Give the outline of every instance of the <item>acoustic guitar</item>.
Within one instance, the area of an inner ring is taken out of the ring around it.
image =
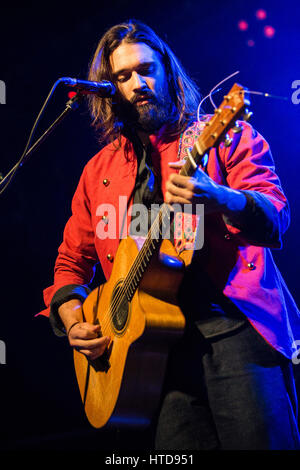
[[[185,324],[185,318],[179,306],[177,294],[184,277],[187,264],[192,263],[192,254],[184,252],[179,257],[171,241],[164,239],[164,229],[169,225],[172,212],[167,204],[163,204],[142,246],[129,237],[120,242],[115,258],[111,276],[108,281],[92,291],[83,304],[83,321],[100,325],[102,335],[112,338],[109,346],[103,355],[94,361],[90,361],[82,354],[74,350],[74,364],[81,397],[86,415],[91,425],[97,428],[110,424],[137,426],[147,426],[158,409],[168,353],[170,346],[183,335]],[[217,146],[225,137],[228,131],[245,110],[246,101],[244,88],[235,83],[203,130],[187,157],[184,165],[180,171],[182,175],[192,176],[203,157],[211,148]],[[241,129],[236,127],[237,132]]]

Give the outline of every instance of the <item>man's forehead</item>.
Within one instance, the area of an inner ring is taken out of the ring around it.
[[[110,61],[113,73],[123,70],[131,69],[137,66],[142,63],[149,63],[154,62],[158,60],[158,53],[146,44],[141,42],[137,43],[129,43],[123,42],[113,51],[110,57]]]

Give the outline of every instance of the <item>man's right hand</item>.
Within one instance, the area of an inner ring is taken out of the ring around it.
[[[65,326],[67,332],[70,345],[89,359],[93,360],[101,356],[104,352],[110,341],[110,338],[105,336],[104,337],[100,336],[100,326],[85,322],[82,321],[82,303],[77,299],[73,299],[66,302],[59,307],[58,312]]]
[[[68,335],[69,343],[73,347],[79,352],[85,355],[89,359],[93,360],[101,356],[104,352],[108,345],[110,341],[110,337],[99,337],[100,331],[100,326],[85,322],[79,322],[72,327]]]

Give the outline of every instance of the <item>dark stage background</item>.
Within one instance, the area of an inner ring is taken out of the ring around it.
[[[300,299],[298,280],[299,257],[298,246],[300,219],[298,199],[299,195],[300,145],[299,132],[300,104],[292,104],[292,82],[300,78],[299,60],[300,44],[299,0],[275,1],[266,0],[252,1],[171,1],[131,2],[111,0],[107,2],[86,2],[80,7],[69,2],[49,3],[19,7],[1,6],[0,79],[6,84],[6,103],[0,105],[1,162],[0,171],[5,175],[21,155],[36,116],[53,83],[61,76],[86,78],[88,63],[100,37],[109,26],[131,18],[137,18],[149,24],[168,42],[205,94],[218,82],[238,69],[241,73],[226,84],[214,100],[218,103],[236,80],[248,88],[287,97],[288,101],[267,99],[259,96],[252,96],[253,126],[266,137],[271,145],[277,169],[291,206],[292,222],[285,236],[283,250],[273,252],[278,265],[297,303]],[[6,344],[6,364],[0,364],[0,447],[12,449],[44,449],[85,448],[98,449],[143,447],[144,443],[130,432],[120,438],[114,431],[104,430],[97,431],[90,427],[84,415],[73,370],[72,353],[65,339],[54,336],[46,318],[34,315],[44,308],[42,290],[52,283],[53,267],[64,226],[70,214],[71,199],[84,165],[99,149],[85,105],[65,120],[19,172],[6,192],[0,197],[1,219],[1,305],[0,338]],[[55,93],[38,128],[37,135],[63,110],[69,90],[61,86]],[[260,20],[255,16],[257,9],[264,9],[268,17]],[[237,27],[240,20],[248,22],[248,29],[242,31]],[[270,37],[264,35],[264,26],[272,26],[267,31]],[[211,112],[211,107],[207,104],[206,111]]]

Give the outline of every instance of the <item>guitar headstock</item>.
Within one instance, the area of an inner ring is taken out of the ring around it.
[[[235,125],[235,121],[244,113],[246,113],[244,119],[248,120],[252,114],[244,108],[250,104],[247,95],[247,91],[240,85],[234,84],[228,94],[224,96],[224,99],[220,106],[216,109],[211,119],[205,123],[205,127],[195,144],[196,150],[199,156],[203,156],[211,147],[216,147],[225,136],[229,129]],[[194,159],[196,160],[195,156],[193,155]]]

